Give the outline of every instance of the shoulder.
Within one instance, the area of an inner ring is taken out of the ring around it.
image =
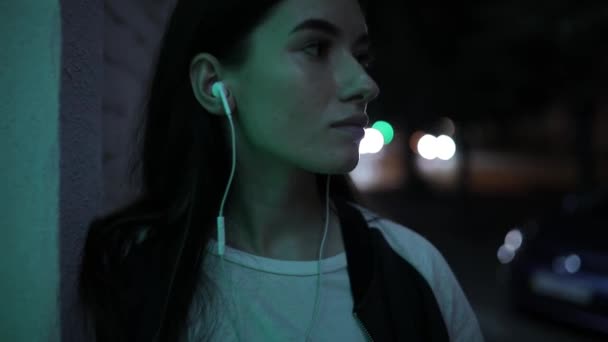
[[[451,340],[458,341],[483,341],[477,319],[464,292],[450,267],[441,252],[427,239],[413,230],[395,221],[382,216],[371,210],[357,204],[350,203],[360,211],[368,223],[369,229],[377,229],[395,252],[414,267],[426,280],[436,297],[449,332]]]
[[[378,230],[391,248],[396,253],[412,265],[426,280],[436,292],[445,281],[446,273],[451,273],[449,265],[439,250],[428,240],[420,234],[409,228],[391,219],[382,216],[372,210],[357,204],[350,203],[360,211],[368,223],[369,228]]]
[[[355,203],[349,203],[359,210],[366,220],[370,229],[377,229],[394,251],[409,262],[421,272],[426,278],[427,273],[433,269],[435,264],[441,264],[445,263],[445,259],[434,245],[424,237],[412,229],[389,218],[385,217],[370,209]]]

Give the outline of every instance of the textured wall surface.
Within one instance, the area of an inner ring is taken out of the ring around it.
[[[84,341],[80,327],[82,316],[78,310],[76,299],[76,283],[81,251],[87,226],[93,216],[100,212],[102,193],[102,174],[101,155],[102,137],[101,116],[102,56],[103,4],[98,0],[61,0],[62,24],[62,52],[60,131],[61,160],[60,204],[61,306],[62,342]]]
[[[139,117],[138,108],[151,72],[150,68],[156,53],[171,2],[140,1],[62,0],[62,11],[63,47],[61,85],[61,177],[60,208],[61,306],[62,342],[88,341],[82,329],[82,315],[76,299],[76,282],[81,259],[81,253],[88,225],[93,218],[104,214],[129,202],[136,194],[138,183],[130,184],[128,178],[128,162],[134,147],[135,129]]]
[[[152,69],[165,25],[175,0],[153,1],[136,0],[132,1],[106,0],[104,7],[104,53],[103,70],[104,76],[103,99],[103,174],[104,186],[103,211],[106,212],[124,205],[136,196],[139,186],[138,176],[134,178],[132,184],[128,178],[129,163],[134,151],[136,128],[141,118],[141,106],[145,91],[152,75]]]
[[[0,1],[0,251],[0,341],[59,341],[59,305],[58,301],[59,273],[58,233],[59,229],[59,147],[58,134],[61,40],[59,1],[22,0],[18,1]]]

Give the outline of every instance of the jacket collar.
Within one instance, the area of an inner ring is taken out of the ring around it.
[[[371,232],[367,223],[364,217],[360,211],[342,199],[335,199],[334,201],[338,214],[346,253],[348,274],[351,281],[351,287],[355,309],[359,303],[361,303],[364,296],[368,291],[370,287],[373,274],[373,265],[375,258],[371,244]]]

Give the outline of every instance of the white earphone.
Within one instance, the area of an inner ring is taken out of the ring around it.
[[[225,203],[230,185],[231,185],[235,170],[236,158],[236,154],[235,133],[232,118],[232,112],[228,102],[226,93],[227,93],[224,83],[219,81],[212,84],[212,93],[214,97],[221,98],[224,109],[224,112],[228,118],[232,133],[232,166],[229,181],[222,200],[220,208],[220,212],[217,218],[217,227],[218,249],[218,254],[223,257],[225,249],[225,223],[223,213]]]
[[[224,108],[224,112],[225,112],[227,116],[231,116],[232,112],[227,100],[226,89],[224,83],[220,81],[216,82],[212,85],[212,93],[214,97],[221,98]]]

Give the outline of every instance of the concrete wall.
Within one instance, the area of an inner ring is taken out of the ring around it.
[[[59,255],[58,250],[60,157],[59,134],[61,40],[59,4],[57,0],[23,0],[19,1],[0,1],[0,149],[0,304],[0,341],[59,341],[59,305],[58,301],[59,277]]]

